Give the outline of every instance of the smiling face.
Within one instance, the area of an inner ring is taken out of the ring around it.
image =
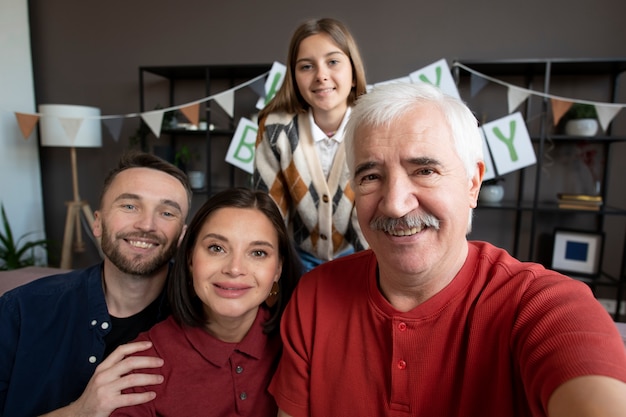
[[[185,188],[176,178],[158,170],[146,168],[130,168],[121,172],[116,176],[103,196],[100,209],[95,213],[94,235],[101,239],[102,251],[107,256],[105,262],[114,266],[123,273],[139,276],[149,276],[166,268],[176,249],[179,238],[184,229],[184,223],[188,210],[188,200]]]
[[[304,99],[311,107],[315,116],[321,113],[338,113],[342,118],[348,106],[347,99],[354,85],[352,65],[350,59],[326,33],[320,33],[305,38],[299,45],[295,68],[295,77],[298,90]]]
[[[209,331],[216,335],[221,333],[219,327],[227,323],[229,327],[236,326],[247,330],[254,320],[259,306],[264,302],[271,290],[273,283],[279,281],[282,265],[280,257],[278,235],[271,222],[260,210],[227,207],[219,209],[210,215],[200,230],[192,252],[190,266],[194,291],[203,303],[208,321]]]
[[[455,149],[451,131],[440,109],[431,105],[418,105],[387,125],[376,127],[361,126],[356,129],[354,154],[356,207],[360,225],[367,240],[377,256],[381,269],[381,279],[386,275],[433,277],[452,279],[465,260],[467,248],[466,235],[471,208],[475,207],[481,179],[480,164],[471,180]]]

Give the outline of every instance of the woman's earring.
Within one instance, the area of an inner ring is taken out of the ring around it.
[[[265,301],[266,305],[271,308],[275,305],[278,300],[279,292],[280,288],[278,284],[279,283],[275,281],[273,284],[269,294]]]

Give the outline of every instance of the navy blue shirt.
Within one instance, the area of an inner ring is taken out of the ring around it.
[[[102,263],[89,268],[43,278],[9,291],[0,298],[0,417],[33,417],[66,406],[81,395],[98,365],[104,360],[105,344],[104,338],[111,330],[111,322],[104,296],[101,277]],[[154,317],[154,323],[163,319],[167,309],[159,309],[159,317]]]

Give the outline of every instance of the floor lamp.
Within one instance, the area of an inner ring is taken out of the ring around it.
[[[39,106],[40,120],[40,140],[41,146],[52,147],[70,147],[72,178],[73,200],[66,202],[67,210],[62,249],[60,268],[65,269],[72,269],[72,252],[84,252],[85,246],[81,231],[81,213],[90,226],[89,234],[94,221],[94,215],[87,201],[80,199],[78,181],[76,147],[101,147],[102,143],[100,116],[100,110],[92,107],[69,105],[46,104]]]

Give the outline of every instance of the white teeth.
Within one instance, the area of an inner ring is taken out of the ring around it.
[[[413,227],[413,228],[406,230],[392,230],[388,232],[390,234],[394,236],[409,236],[417,233],[421,231],[423,229],[421,228]]]
[[[151,248],[153,245],[151,243],[139,241],[129,241],[130,245],[131,245],[135,247],[146,249]]]

